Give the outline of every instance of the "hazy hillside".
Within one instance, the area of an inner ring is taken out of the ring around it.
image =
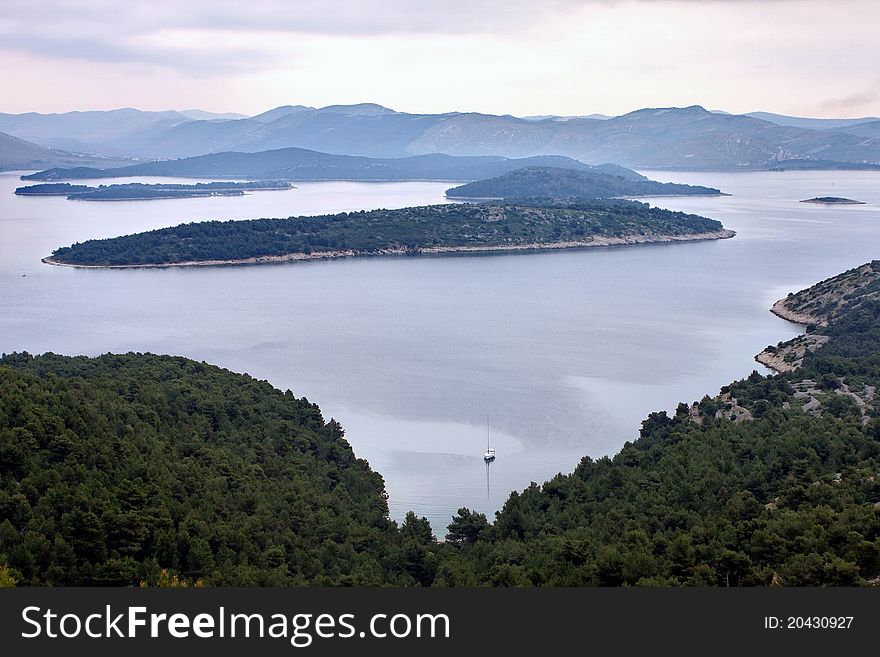
[[[878,117],[867,117],[848,119],[831,119],[787,116],[768,112],[759,112],[744,113],[745,116],[764,120],[782,126],[794,127],[817,130],[837,130],[844,128],[878,120]]]
[[[335,106],[320,109],[292,108],[280,111],[273,110],[255,118],[223,123],[200,121],[180,125],[148,140],[127,142],[127,146],[139,155],[147,157],[184,157],[222,151],[236,151],[253,152],[291,147],[304,148],[328,153],[358,155],[374,157],[399,157],[419,153],[409,148],[410,144],[429,128],[445,119],[448,115],[419,115],[400,113],[384,108],[379,111],[369,111],[370,105],[356,105],[351,107]]]
[[[839,129],[838,132],[844,132],[848,134],[860,136],[875,139],[880,139],[880,119],[868,122],[860,123]]]
[[[500,157],[455,157],[441,154],[387,159],[327,154],[296,148],[290,148],[256,153],[228,152],[170,161],[148,162],[107,171],[87,168],[46,170],[22,178],[26,180],[54,180],[136,176],[163,176],[278,179],[289,180],[471,180],[496,176],[525,166],[546,166],[588,170],[590,166],[565,157],[545,156],[522,159],[511,159]],[[617,171],[618,167],[608,165],[606,170]]]
[[[27,113],[17,114],[0,113],[0,131],[43,146],[81,152],[120,156],[140,154],[131,145],[145,142],[181,124],[204,120],[227,120],[242,118],[240,114],[218,114],[197,110],[151,112],[128,108],[108,111],[78,111],[54,114]]]
[[[494,178],[472,182],[447,190],[446,196],[453,198],[482,198],[505,199],[528,198],[550,198],[559,199],[586,198],[593,199],[626,196],[673,195],[717,195],[721,193],[718,189],[680,184],[662,183],[646,179],[634,180],[595,171],[581,171],[549,167],[526,167]]]
[[[49,149],[0,132],[0,170],[25,170],[40,169],[45,167],[94,165],[102,163],[102,161],[92,157]],[[119,163],[103,161],[104,166],[111,166]]]
[[[851,161],[880,161],[880,144],[866,144],[857,136],[784,127],[748,117],[715,114],[696,106],[687,108],[645,109],[603,121],[586,119],[563,122],[545,121],[500,124],[497,120],[488,124],[473,115],[454,117],[426,132],[414,145],[418,150],[470,154],[482,148],[487,141],[496,144],[511,143],[498,149],[499,154],[523,153],[523,143],[532,143],[535,152],[552,152],[591,162],[612,161],[626,166],[648,168],[723,169],[764,168],[775,161],[799,158]]]

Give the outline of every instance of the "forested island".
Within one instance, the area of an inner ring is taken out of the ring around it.
[[[325,420],[316,405],[255,379],[182,358],[137,354],[91,358],[11,354],[0,359],[0,563],[5,581],[25,585],[130,585],[167,581],[169,573],[185,582],[212,585],[308,585],[681,586],[843,586],[880,584],[880,424],[876,395],[880,381],[880,260],[791,296],[784,305],[813,319],[806,333],[824,337],[821,347],[806,353],[796,369],[766,378],[756,373],[692,404],[680,403],[674,413],[654,412],[643,423],[639,436],[612,458],[583,458],[571,473],[512,494],[491,524],[484,515],[461,508],[438,543],[427,520],[410,513],[400,525],[389,519],[382,479],[352,453],[338,422]]]
[[[455,199],[498,199],[511,200],[527,198],[568,199],[589,199],[628,196],[681,195],[722,195],[718,189],[692,185],[656,182],[629,170],[623,169],[633,175],[619,175],[615,172],[583,171],[554,167],[526,167],[493,178],[472,182],[446,190],[446,196]]]
[[[824,196],[822,197],[818,197],[802,200],[803,203],[810,203],[834,205],[857,205],[864,204],[864,202],[841,197]]]
[[[282,190],[292,189],[292,183],[285,181],[252,181],[248,182],[219,182],[188,184],[154,184],[134,183],[107,185],[102,185],[95,187],[84,185],[73,185],[69,183],[49,183],[20,187],[15,190],[15,195],[32,196],[64,196],[69,200],[114,201],[131,200],[145,200],[218,196],[237,196],[249,191]]]
[[[449,204],[386,210],[363,211],[322,216],[192,223],[109,239],[91,240],[55,250],[44,263],[96,267],[127,267],[193,265],[248,264],[322,258],[381,255],[407,255],[568,248],[726,238],[735,235],[717,221],[699,216],[655,208],[642,203],[621,201],[596,201],[553,206]]]

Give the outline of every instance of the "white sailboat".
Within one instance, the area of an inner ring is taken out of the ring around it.
[[[496,456],[495,449],[490,447],[489,432],[489,423],[487,417],[487,448],[483,456],[484,460],[487,464],[495,460]]]

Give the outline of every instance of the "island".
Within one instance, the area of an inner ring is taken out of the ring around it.
[[[718,189],[692,185],[656,182],[630,170],[619,167],[626,175],[614,170],[592,170],[584,171],[555,167],[525,167],[496,177],[472,182],[448,189],[445,194],[448,198],[460,200],[469,199],[503,199],[509,201],[520,199],[583,199],[682,195],[723,195]]]
[[[359,256],[502,252],[723,239],[735,236],[715,220],[695,215],[655,208],[640,202],[609,200],[556,205],[448,204],[303,217],[190,223],[131,235],[88,241],[57,249],[42,261],[48,264],[84,267],[150,267],[249,264]]]
[[[15,195],[30,196],[64,196],[69,200],[112,201],[145,200],[187,198],[213,196],[241,196],[247,191],[288,190],[292,188],[292,183],[285,181],[253,181],[249,182],[219,182],[188,184],[151,184],[137,183],[91,186],[66,183],[49,183],[20,187],[15,190]]]
[[[821,197],[817,197],[800,201],[800,202],[805,203],[825,204],[832,205],[855,205],[864,204],[864,202],[856,200],[840,197],[825,196]]]

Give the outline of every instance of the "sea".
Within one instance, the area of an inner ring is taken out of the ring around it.
[[[392,518],[400,520],[410,510],[429,519],[438,538],[461,506],[484,513],[491,520],[510,494],[574,469],[583,457],[612,456],[637,435],[647,414],[716,394],[721,386],[764,369],[752,358],[767,345],[794,337],[802,329],[769,313],[770,304],[783,296],[880,256],[880,172],[643,172],[654,180],[720,187],[729,197],[650,197],[650,205],[712,217],[738,233],[728,240],[508,254],[418,257],[398,256],[246,266],[128,270],[87,270],[45,265],[40,260],[58,246],[194,221],[296,216],[444,203],[449,182],[298,182],[292,190],[255,192],[242,196],[143,201],[93,202],[13,195],[21,172],[0,172],[0,352],[83,354],[146,352],[181,355],[247,373],[319,404],[326,419],[337,418],[354,450],[385,478]],[[826,206],[799,202],[817,196],[840,196],[864,201],[864,205]],[[190,182],[194,180],[134,178],[92,182]],[[482,457],[488,443],[498,452],[488,467]]]

